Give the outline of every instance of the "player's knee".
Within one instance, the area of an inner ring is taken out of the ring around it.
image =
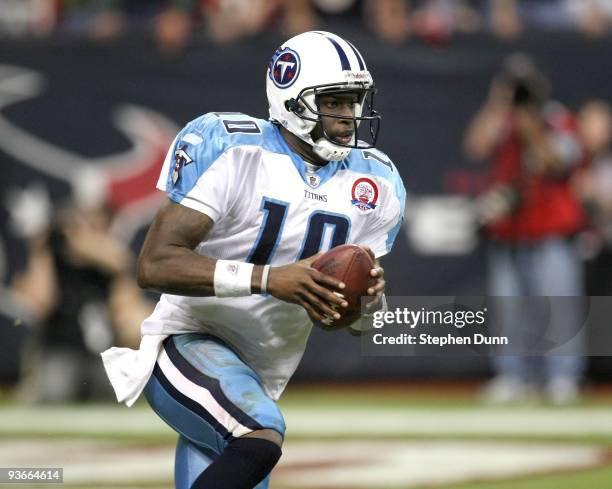
[[[267,487],[267,482],[261,486],[257,485],[266,478],[274,468],[281,456],[281,449],[279,445],[265,438],[241,436],[229,442],[222,452],[207,469],[202,472],[192,485],[190,489],[225,488],[236,488]]]
[[[262,428],[251,432],[242,436],[244,437],[264,439],[273,442],[282,448],[282,445],[286,428],[284,419],[281,412],[276,404],[270,400],[268,404],[260,406],[260,410],[256,418]]]
[[[231,442],[225,450],[231,452],[237,458],[239,458],[245,462],[245,466],[252,466],[253,473],[257,473],[257,480],[263,480],[273,469],[282,455],[281,447],[278,443],[267,438],[246,435]],[[273,431],[271,430],[259,430],[259,435],[263,431]]]
[[[279,448],[282,447],[283,441],[283,435],[277,431],[273,429],[263,429],[254,431],[243,436],[242,438],[254,438],[268,441],[276,444]]]

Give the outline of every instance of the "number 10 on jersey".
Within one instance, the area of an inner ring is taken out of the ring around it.
[[[264,197],[262,200],[260,210],[264,215],[258,235],[246,261],[258,265],[270,264],[279,244],[282,240],[282,235],[290,205],[289,203],[275,199]],[[351,222],[348,216],[321,210],[316,210],[309,216],[305,234],[296,260],[301,260],[309,257],[320,251],[323,244],[324,236],[330,236],[330,248],[345,244],[349,235]]]

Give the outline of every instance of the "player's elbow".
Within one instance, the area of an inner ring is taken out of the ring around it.
[[[138,260],[137,271],[137,283],[140,288],[147,289],[156,288],[156,282],[155,271],[156,267],[150,257],[142,253]]]

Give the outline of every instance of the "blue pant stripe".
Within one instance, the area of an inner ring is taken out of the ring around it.
[[[224,409],[237,421],[242,425],[253,430],[260,430],[264,428],[255,420],[230,401],[221,388],[219,380],[206,375],[198,370],[183,357],[178,350],[173,340],[173,336],[164,341],[164,348],[171,361],[186,378],[209,391],[219,405]]]
[[[225,440],[230,441],[234,438],[228,430],[221,424],[201,405],[182,393],[174,387],[166,377],[160,367],[156,364],[154,368],[153,375],[158,381],[163,388],[170,396],[182,405],[199,416],[212,426]]]

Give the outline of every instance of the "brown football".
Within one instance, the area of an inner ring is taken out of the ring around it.
[[[361,316],[361,297],[367,295],[367,289],[377,284],[377,279],[370,276],[370,270],[375,267],[373,260],[365,249],[357,245],[348,244],[333,248],[321,256],[311,266],[323,273],[334,277],[344,282],[346,287],[341,292],[348,303],[348,308],[339,307],[338,311],[343,315],[340,319],[329,324],[317,324],[326,330],[340,329],[350,325]]]

